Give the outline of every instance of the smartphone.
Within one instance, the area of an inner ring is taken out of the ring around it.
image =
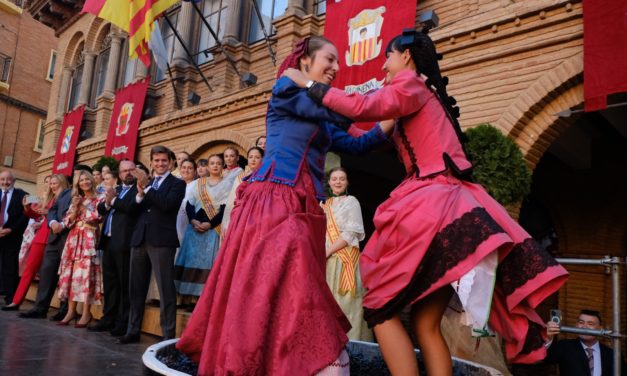
[[[551,309],[550,312],[550,321],[557,323],[559,325],[561,325],[562,317],[561,310],[557,309]]]
[[[26,198],[26,203],[29,204],[38,204],[40,201],[38,196],[34,195],[28,195]]]

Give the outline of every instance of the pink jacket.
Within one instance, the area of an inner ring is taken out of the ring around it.
[[[378,121],[395,118],[397,121],[392,138],[408,174],[416,173],[417,177],[425,177],[442,172],[449,168],[458,173],[468,172],[472,167],[463,150],[454,128],[438,99],[426,85],[424,79],[412,70],[403,70],[395,75],[391,83],[368,95],[348,94],[339,89],[331,88],[324,97],[323,104],[334,111],[358,121]]]

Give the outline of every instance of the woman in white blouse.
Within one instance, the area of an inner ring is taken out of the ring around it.
[[[352,328],[348,334],[349,339],[367,341],[372,341],[372,332],[367,326],[363,318],[362,299],[364,292],[359,270],[359,241],[363,240],[365,235],[360,204],[356,198],[347,194],[348,180],[346,171],[341,167],[335,167],[329,173],[328,183],[332,194],[322,205],[327,217],[326,248],[327,263],[326,268],[326,280],[336,300],[351,323]]]

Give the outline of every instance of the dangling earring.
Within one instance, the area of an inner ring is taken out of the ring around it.
[[[309,73],[309,67],[306,63],[304,67],[306,73]]]

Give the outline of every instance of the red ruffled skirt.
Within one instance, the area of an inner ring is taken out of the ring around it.
[[[199,363],[199,375],[313,375],[336,360],[348,340],[346,334],[350,326],[327,286],[325,279],[325,245],[326,217],[315,198],[315,192],[308,173],[303,171],[295,187],[269,182],[242,183],[238,191],[238,197],[228,232],[193,314],[176,347]]]
[[[534,310],[539,303],[558,290],[567,278],[567,272],[545,251],[539,248],[536,243],[480,185],[460,180],[447,173],[430,178],[408,178],[392,192],[388,200],[380,205],[374,217],[375,231],[365,248],[360,260],[362,281],[367,291],[363,299],[366,320],[372,326],[389,319],[406,307],[443,287],[456,282],[474,270],[477,265],[492,257],[495,277],[491,284],[493,291],[488,292],[488,299],[479,304],[491,305],[484,308],[489,328],[498,332],[505,339],[506,355],[510,361],[522,363],[536,362],[544,358],[543,321]]]

